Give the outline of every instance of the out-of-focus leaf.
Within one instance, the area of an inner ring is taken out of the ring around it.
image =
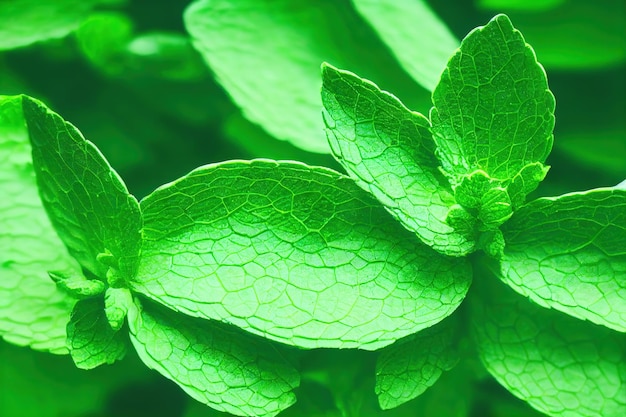
[[[48,270],[60,270],[79,274],[80,268],[68,253],[49,220],[39,197],[31,157],[31,148],[23,115],[21,97],[0,96],[0,196],[0,287],[0,335],[9,342],[55,353],[67,353],[65,342],[66,336],[66,324],[69,319],[75,300],[58,288],[48,275]]]
[[[606,171],[621,177],[626,177],[626,130],[618,130],[606,131],[599,129],[594,131],[584,132],[569,132],[560,135],[555,150],[569,157],[582,165],[595,169]]]
[[[29,0],[0,0],[0,50],[17,48],[44,40],[64,37],[77,28],[80,24],[89,14],[92,9],[101,0],[57,0],[51,1]]]
[[[533,12],[531,11],[544,11],[552,9],[557,6],[569,0],[476,0],[477,6],[482,9],[491,10],[497,12],[504,10],[516,10]]]
[[[428,91],[417,84],[399,67],[390,52],[371,29],[367,27],[347,2],[331,0],[307,1],[278,0],[270,1],[243,0],[201,0],[192,4],[185,12],[185,22],[196,46],[236,104],[240,106],[245,116],[279,139],[285,140],[308,151],[327,153],[329,149],[323,130],[323,123],[320,116],[321,102],[318,92],[320,84],[319,69],[322,62],[327,61],[346,69],[357,71],[364,76],[377,82],[385,89],[399,92],[411,108],[426,112],[430,106]]]
[[[389,47],[402,66],[416,81],[429,90],[434,89],[449,58],[459,46],[459,42],[450,31],[445,24],[431,9],[425,0],[410,0],[406,1],[390,0],[352,0],[354,7],[377,32],[381,38]]]
[[[129,17],[122,13],[108,12],[102,12],[93,14],[81,24],[75,34],[80,49],[87,59],[99,70],[106,74],[113,75],[121,73],[124,69],[125,65],[122,52],[132,36],[133,28],[133,24]]]
[[[566,0],[556,7],[534,13],[512,10],[504,6],[498,8],[497,12],[506,12],[536,51],[539,60],[547,69],[578,70],[615,66],[626,61],[626,3],[622,0]]]

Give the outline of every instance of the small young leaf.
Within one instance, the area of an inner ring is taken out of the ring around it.
[[[453,316],[440,323],[415,335],[399,340],[382,351],[376,362],[376,384],[375,389],[380,406],[384,410],[392,409],[420,395],[431,386],[436,383],[443,371],[451,369],[459,359],[453,345],[453,340],[455,329],[455,317]]]
[[[67,353],[65,327],[76,300],[58,288],[48,276],[47,270],[73,271],[76,275],[80,273],[80,268],[68,253],[49,221],[38,194],[31,158],[31,150],[22,111],[21,97],[0,96],[0,196],[0,285],[0,336],[9,342],[55,353]]]
[[[545,72],[537,62],[533,51],[505,15],[497,15],[486,26],[473,30],[462,42],[459,51],[451,58],[433,95],[434,107],[431,112],[432,129],[443,169],[454,180],[480,168],[494,180],[512,180],[526,165],[538,162],[543,163],[551,150],[553,138],[555,100],[548,88]]]
[[[51,279],[56,283],[58,287],[71,296],[78,299],[89,298],[103,293],[105,289],[105,284],[101,281],[94,279],[88,279],[80,275],[75,276],[64,274],[66,273],[55,271],[49,271],[48,273]]]
[[[430,107],[429,91],[419,86],[398,66],[387,48],[363,22],[347,1],[322,0],[310,1],[277,0],[269,1],[247,0],[200,0],[192,3],[185,12],[184,20],[195,46],[216,75],[217,79],[250,121],[258,124],[274,137],[311,152],[328,153],[329,149],[323,133],[323,123],[319,117],[320,99],[317,93],[319,86],[319,64],[325,60],[359,71],[372,79],[385,80],[390,90],[403,92],[415,108],[425,111]]]
[[[112,329],[108,322],[104,312],[104,304],[102,296],[78,301],[74,307],[70,320],[67,324],[67,343],[73,360],[77,367],[83,369],[92,369],[103,364],[111,364],[123,358],[126,352],[126,341],[125,334]]]
[[[104,299],[104,310],[105,316],[111,328],[116,331],[121,328],[127,315],[129,309],[132,304],[132,296],[129,290],[125,288],[117,288],[109,287],[106,291]]]
[[[480,297],[472,298],[474,329],[475,338],[481,358],[487,369],[500,383],[516,396],[526,401],[535,408],[551,416],[576,417],[594,417],[623,416],[626,410],[626,336],[609,329],[572,318],[555,311],[542,308],[517,295],[502,285],[492,285],[486,284]]]
[[[147,301],[141,306],[129,308],[129,321],[131,340],[141,359],[145,364],[176,383],[193,398],[218,410],[238,415],[263,416],[273,416],[296,402],[293,390],[299,386],[299,374],[271,343],[220,323],[192,318]]]
[[[388,215],[375,200],[356,186],[352,180],[326,168],[310,167],[299,163],[256,160],[251,162],[235,161],[201,167],[175,182],[159,188],[140,203],[144,217],[144,240],[139,270],[130,288],[174,309],[194,316],[225,321],[262,336],[306,348],[320,347],[378,349],[402,337],[433,325],[452,313],[463,299],[472,278],[467,259],[445,257],[422,244]]]
[[[503,228],[506,244],[501,264],[501,278],[515,290],[543,306],[557,309],[573,316],[606,326],[626,333],[626,189],[606,188],[535,200],[520,208]]]
[[[439,163],[434,154],[435,147],[430,133],[428,120],[420,114],[409,110],[396,98],[390,94],[382,91],[374,84],[346,71],[341,71],[325,63],[322,69],[323,84],[322,91],[322,100],[326,110],[325,117],[328,129],[328,138],[333,154],[362,188],[370,192],[408,229],[416,233],[426,244],[443,253],[456,256],[465,255],[473,249],[474,243],[469,237],[455,231],[446,221],[448,210],[454,203],[449,184],[437,169]]]
[[[123,182],[96,147],[84,138],[75,127],[34,99],[24,96],[23,101],[24,116],[28,126],[32,146],[33,161],[41,197],[52,223],[71,254],[83,267],[100,278],[105,278],[108,269],[118,270],[124,279],[129,280],[135,273],[141,241],[141,218],[137,201],[127,190]],[[116,269],[97,261],[97,256],[102,253],[111,253],[117,261]]]
[[[39,41],[64,37],[77,28],[88,15],[91,9],[102,0],[57,0],[50,2],[35,0],[5,0],[0,2],[0,16],[2,16],[2,25],[0,25],[0,50],[18,48]]]
[[[427,89],[431,91],[435,88],[448,59],[459,45],[458,41],[446,26],[444,22],[431,10],[426,1],[422,0],[412,1],[382,0],[351,0],[355,8],[374,29],[389,47],[402,66],[413,78]]]

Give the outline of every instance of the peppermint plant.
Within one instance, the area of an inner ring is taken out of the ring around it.
[[[137,200],[97,148],[74,127],[40,101],[24,95],[0,98],[0,243],[0,335],[9,342],[59,354],[69,353],[79,368],[89,369],[120,360],[131,346],[145,364],[175,382],[192,397],[217,410],[237,415],[274,416],[294,404],[300,380],[308,377],[303,351],[318,348],[376,350],[375,391],[381,409],[392,409],[435,388],[447,371],[476,351],[488,372],[510,391],[546,415],[618,416],[626,410],[626,190],[624,185],[526,201],[549,171],[545,163],[552,146],[555,102],[534,53],[504,14],[468,34],[448,63],[433,93],[433,107],[428,118],[405,107],[398,99],[352,73],[323,65],[322,99],[330,149],[349,175],[292,161],[238,160],[203,166]],[[342,404],[342,415],[359,415],[357,404]],[[455,313],[470,290],[468,302]]]

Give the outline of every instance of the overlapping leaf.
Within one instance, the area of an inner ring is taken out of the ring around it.
[[[323,124],[319,117],[320,101],[319,94],[319,67],[322,61],[330,61],[342,67],[354,69],[371,79],[384,80],[389,89],[402,92],[413,107],[425,111],[429,106],[429,92],[417,84],[397,66],[393,65],[395,60],[386,47],[351,8],[349,3],[331,0],[305,1],[279,0],[266,1],[248,0],[200,0],[191,4],[185,13],[185,24],[196,46],[223,86],[248,119],[260,125],[275,138],[288,141],[307,151],[325,153],[329,151],[323,132]]]
[[[405,70],[418,82],[430,91],[434,89],[449,58],[458,46],[459,42],[450,31],[442,20],[434,13],[425,0],[408,1],[386,0],[352,0],[354,7],[375,30],[388,46]]]
[[[409,110],[396,98],[390,94],[379,90],[377,86],[351,73],[325,65],[323,69],[322,101],[326,110],[325,116],[328,129],[328,138],[333,154],[362,188],[370,192],[406,227],[417,234],[425,243],[441,252],[457,256],[466,254],[473,249],[474,242],[454,230],[446,221],[449,208],[455,202],[448,184],[436,167],[440,164],[435,157],[435,147],[430,133],[428,120],[420,114]]]
[[[516,396],[526,401],[535,408],[551,416],[570,417],[593,417],[622,416],[626,410],[626,336],[603,327],[569,317],[558,312],[537,306],[502,286],[490,286],[480,299],[473,300],[475,337],[481,358],[490,373],[504,386]]]
[[[40,194],[45,207],[55,228],[71,254],[83,267],[102,279],[108,274],[119,274],[121,279],[129,279],[135,273],[141,242],[140,230],[141,222],[139,206],[135,198],[129,194],[123,182],[96,147],[84,138],[76,128],[36,100],[24,96],[23,107],[33,150],[32,155]],[[108,276],[112,283],[116,278]]]
[[[68,353],[65,344],[66,334],[65,327],[75,301],[59,289],[48,276],[47,270],[65,270],[78,271],[79,267],[67,252],[49,221],[39,198],[31,158],[31,149],[23,116],[21,97],[0,97],[0,195],[0,265],[0,336],[10,342],[56,353]]]
[[[126,352],[126,338],[125,334],[112,329],[108,322],[104,312],[104,303],[102,298],[91,298],[77,301],[67,326],[68,346],[73,360],[77,367],[83,369],[91,369],[104,364],[111,364],[123,358]]]
[[[64,37],[79,26],[82,20],[86,18],[91,10],[101,0],[56,0],[52,2],[47,2],[35,0],[2,0],[0,4],[0,16],[2,16],[2,25],[0,25],[0,50],[18,48],[39,41]]]
[[[443,371],[448,370],[453,367],[458,360],[458,356],[453,344],[455,325],[454,316],[438,324],[415,335],[408,336],[383,350],[377,360],[376,367],[376,392],[381,408],[385,410],[397,407],[402,404],[417,397],[430,387],[437,382]]]
[[[441,256],[415,239],[349,179],[331,170],[294,163],[258,160],[250,162],[237,161],[201,167],[175,182],[159,188],[140,203],[144,217],[144,240],[137,278],[131,283],[132,289],[186,314],[225,321],[268,338],[307,348],[323,347],[377,349],[436,323],[454,311],[465,295],[472,277],[466,260]]]
[[[502,279],[517,291],[543,306],[557,309],[573,316],[606,326],[626,333],[626,189],[606,188],[579,193],[567,194],[559,197],[538,199],[520,208],[503,228],[506,244],[501,264]]]
[[[238,415],[273,416],[294,403],[296,398],[292,391],[299,385],[299,375],[289,362],[285,360],[271,343],[218,323],[189,317],[146,301],[141,307],[129,309],[129,322],[132,343],[144,363],[175,382],[192,397],[218,410]]]

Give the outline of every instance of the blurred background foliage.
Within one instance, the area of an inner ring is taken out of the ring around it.
[[[555,146],[548,162],[552,168],[537,194],[548,195],[616,184],[626,179],[626,6],[623,0],[376,0],[204,0],[186,20],[182,18],[190,0],[0,0],[0,95],[25,93],[41,99],[80,129],[86,138],[96,143],[138,198],[200,165],[232,159],[268,158],[296,160],[341,169],[326,152],[321,112],[319,66],[323,60],[371,79],[403,100],[408,107],[427,113],[429,96],[439,72],[462,37],[498,13],[506,13],[532,46],[548,74],[549,84],[557,100]],[[194,417],[223,415],[186,398],[176,386],[146,369],[133,355],[115,365],[87,372],[75,369],[69,359],[0,343],[0,415],[15,417],[68,417],[151,416]],[[306,354],[298,403],[283,416],[458,416],[531,417],[538,414],[489,379],[478,363],[464,361],[418,398],[392,411],[379,412],[373,392],[374,354],[354,351],[314,351]],[[236,21],[227,13],[211,15],[211,9],[224,10],[239,3],[253,11]]]

